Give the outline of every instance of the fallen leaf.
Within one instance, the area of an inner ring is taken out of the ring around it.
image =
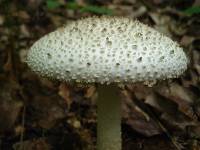
[[[19,116],[21,110],[23,106],[23,103],[20,98],[19,100],[18,97],[16,97],[14,93],[18,91],[18,87],[17,86],[16,87],[14,82],[9,82],[9,80],[8,79],[6,83],[2,83],[2,81],[0,81],[1,86],[0,95],[0,111],[1,109],[0,118],[0,132],[3,132],[11,129]]]
[[[127,92],[128,91],[122,91],[124,96],[122,104],[122,108],[123,118],[127,124],[131,126],[132,129],[135,130],[141,134],[145,135],[146,136],[151,136],[156,135],[161,133],[162,131],[157,123],[149,117],[149,115],[136,105],[134,104],[134,100],[132,100]]]
[[[68,85],[64,83],[61,83],[59,87],[59,92],[58,93],[65,101],[68,107],[69,110],[72,102],[72,100],[70,96],[70,90]]]
[[[181,40],[180,43],[182,46],[186,47],[190,45],[194,40],[195,38],[190,36],[184,35]]]
[[[53,149],[51,147],[47,142],[45,138],[37,138],[39,139],[29,140],[23,141],[15,144],[13,145],[13,149],[16,150],[22,150],[20,149],[29,150],[49,150]]]

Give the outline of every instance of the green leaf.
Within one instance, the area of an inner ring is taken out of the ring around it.
[[[56,0],[47,0],[46,2],[48,10],[49,9],[55,9],[59,7],[60,6],[62,5]]]
[[[185,10],[184,9],[184,13],[189,14],[187,15],[199,14],[200,12],[200,6],[193,6],[195,7],[191,7]]]
[[[75,2],[68,2],[67,4],[67,8],[69,9],[76,10],[77,10],[81,7]]]
[[[88,5],[84,7],[79,11],[84,12],[90,12],[98,14],[103,14],[112,15],[113,14],[113,10],[103,7]]]

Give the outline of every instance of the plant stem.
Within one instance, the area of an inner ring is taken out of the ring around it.
[[[100,85],[98,88],[98,93],[97,112],[97,150],[121,150],[121,101],[119,96],[119,92],[116,86],[112,85],[108,85],[106,86]]]

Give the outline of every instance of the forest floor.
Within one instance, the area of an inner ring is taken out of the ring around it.
[[[70,85],[56,81],[52,81],[38,76],[29,69],[25,61],[27,53],[31,45],[42,36],[71,21],[88,16],[100,15],[124,16],[141,21],[177,41],[184,49],[190,61],[189,68],[181,78],[170,81],[164,81],[150,88],[143,85],[135,84],[127,85],[125,89],[121,91],[123,104],[122,125],[123,150],[200,150],[200,44],[200,0],[195,0],[119,0],[73,0],[69,1],[61,0],[0,0],[0,150],[94,150],[96,143],[96,93],[95,86],[91,85],[86,87],[78,85]]]

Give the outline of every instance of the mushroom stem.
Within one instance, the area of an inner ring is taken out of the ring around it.
[[[105,86],[100,85],[98,88],[98,93],[97,112],[98,115],[97,120],[97,150],[121,150],[121,101],[119,96],[119,92],[116,86],[112,85]]]

